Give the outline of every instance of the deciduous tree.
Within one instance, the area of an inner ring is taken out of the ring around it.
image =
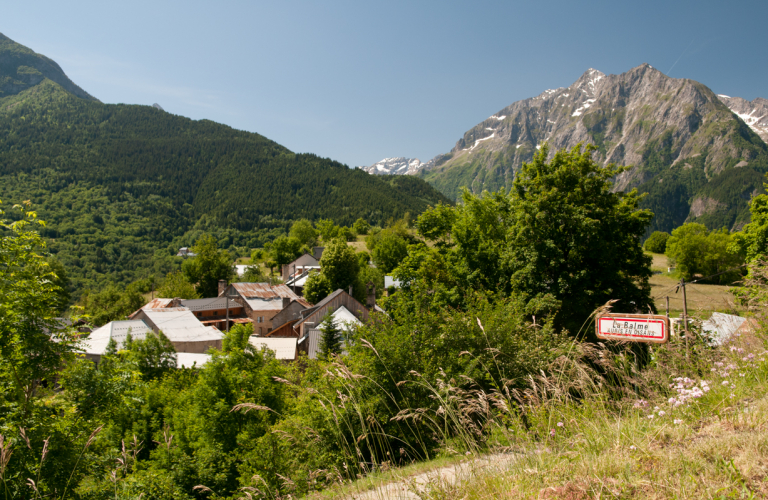
[[[300,243],[302,245],[314,245],[319,234],[310,221],[306,219],[302,219],[293,223],[289,232],[289,236],[296,238]]]
[[[328,280],[332,290],[335,290],[340,288],[345,290],[351,285],[355,283],[359,270],[359,264],[354,249],[348,245],[343,239],[335,239],[330,241],[326,246],[320,261],[321,268],[321,272]]]
[[[31,403],[40,382],[52,379],[62,365],[71,359],[75,337],[53,317],[60,290],[56,284],[56,278],[45,258],[45,243],[36,230],[45,225],[27,205],[16,205],[12,208],[17,213],[14,221],[4,219],[5,212],[0,208],[0,230],[5,233],[0,239],[0,386],[9,393],[5,400],[16,400],[16,405],[11,413],[17,413],[16,425],[26,425]],[[1,410],[4,416],[13,420],[9,413]]]
[[[183,274],[190,283],[196,284],[196,290],[201,297],[216,297],[218,293],[218,280],[224,280],[231,281],[235,274],[233,263],[228,251],[219,249],[216,239],[210,235],[205,235],[198,239],[192,250],[197,256],[184,262],[182,269]]]
[[[726,228],[709,232],[704,225],[696,223],[687,223],[675,229],[667,242],[666,249],[666,254],[677,268],[677,271],[683,279],[690,280],[697,276],[705,277],[718,274],[708,281],[724,284],[733,282],[741,276],[740,270],[734,269],[744,263],[744,257],[739,246],[735,244],[731,235]]]
[[[669,233],[658,231],[654,231],[650,236],[645,242],[644,247],[647,251],[655,253],[665,253],[668,239],[669,239],[670,235]]]
[[[321,271],[312,271],[306,280],[303,292],[304,298],[312,304],[316,304],[333,292],[330,281],[328,279]]]
[[[173,271],[175,272],[168,273],[162,285],[157,291],[157,297],[171,298],[194,299],[199,298],[199,295],[192,284],[190,283],[180,271]]]

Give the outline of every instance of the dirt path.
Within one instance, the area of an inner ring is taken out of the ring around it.
[[[472,478],[481,472],[486,473],[490,471],[505,469],[519,455],[507,454],[494,454],[452,465],[404,478],[363,492],[352,494],[346,497],[350,500],[419,500],[426,490],[449,490],[457,484]]]

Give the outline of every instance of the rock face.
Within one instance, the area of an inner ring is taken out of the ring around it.
[[[757,98],[750,102],[745,99],[738,97],[731,97],[721,94],[717,97],[725,104],[757,134],[763,139],[763,141],[768,143],[768,99],[761,98]]]
[[[426,165],[418,159],[413,159],[402,157],[396,157],[394,158],[386,158],[368,167],[357,167],[370,174],[377,175],[415,175]]]
[[[744,223],[749,194],[762,188],[762,175],[768,168],[768,147],[764,141],[768,127],[768,100],[759,98],[752,101],[715,95],[709,88],[692,80],[670,78],[646,63],[619,75],[608,75],[591,68],[569,87],[547,90],[538,96],[513,103],[467,131],[450,152],[437,156],[417,172],[449,197],[456,198],[464,186],[476,193],[508,188],[522,163],[529,161],[546,141],[552,156],[556,150],[587,142],[598,147],[593,156],[599,162],[634,166],[615,179],[615,190],[639,189],[650,194],[643,203],[657,214],[652,229],[670,230],[686,220],[699,220],[711,226],[735,227]],[[691,205],[696,198],[711,200],[704,211],[700,205],[691,213]]]
[[[66,90],[80,98],[95,101],[97,100],[71,81],[56,62],[17,43],[0,33],[0,99],[17,94],[40,83],[46,78],[58,84]]]

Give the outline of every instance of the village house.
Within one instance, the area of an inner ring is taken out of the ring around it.
[[[293,277],[311,269],[320,269],[319,260],[315,259],[313,255],[305,253],[290,263],[282,265],[281,272],[281,278],[286,284]]]
[[[334,292],[314,306],[305,307],[301,304],[290,303],[278,314],[273,317],[274,329],[265,336],[269,338],[289,338],[298,339],[298,351],[303,352],[312,359],[316,358],[321,334],[320,327],[326,314],[330,312],[334,323],[343,331],[347,331],[368,321],[372,310],[383,312],[375,303],[375,290],[371,287],[367,301],[368,307],[364,306],[347,292],[339,289]]]
[[[346,349],[349,335],[355,328],[363,324],[363,322],[343,305],[341,305],[331,313],[331,320],[334,325],[341,333],[341,347],[342,353],[346,353]],[[323,334],[322,330],[325,314],[323,314],[317,324],[307,324],[306,333],[297,343],[298,350],[306,355],[309,359],[316,359],[320,350],[320,340]]]
[[[185,307],[176,307],[172,308],[139,310],[133,319],[142,321],[156,333],[161,331],[170,340],[177,352],[196,353],[204,353],[211,347],[218,349],[222,348],[223,333],[216,328],[203,325],[193,313]]]
[[[269,283],[235,283],[228,285],[222,280],[219,284],[219,297],[228,297],[243,306],[246,317],[251,319],[254,335],[264,336],[273,330],[273,318],[292,302],[295,301],[305,308],[312,307],[307,301],[295,293],[287,286],[283,284],[273,285]]]
[[[251,337],[248,342],[257,349],[261,349],[270,350],[274,352],[275,359],[283,361],[295,361],[298,355],[297,343],[298,339],[294,338],[275,338]]]
[[[194,257],[197,255],[191,251],[188,247],[181,247],[175,256],[180,257]]]
[[[221,348],[222,333],[214,329],[190,322],[188,315],[185,322],[174,322],[175,326],[166,325],[162,331],[169,339],[177,351],[177,368],[201,367],[210,360],[210,355],[204,353],[211,347]],[[95,330],[79,342],[80,349],[84,352],[86,359],[98,364],[105,353],[111,340],[115,341],[118,350],[124,348],[129,333],[134,340],[144,340],[149,332],[158,332],[155,328],[142,319],[121,321],[113,321]],[[158,323],[163,321],[156,316]],[[179,328],[184,326],[188,328]]]
[[[181,300],[181,305],[189,309],[198,319],[204,326],[213,326],[222,331],[226,331],[234,325],[239,324],[251,323],[253,321],[246,315],[244,306],[231,298],[219,297],[208,298]],[[229,319],[229,325],[227,325],[227,316]]]

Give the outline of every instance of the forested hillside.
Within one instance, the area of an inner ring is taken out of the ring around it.
[[[309,154],[296,154],[259,134],[240,131],[207,120],[195,121],[147,106],[102,104],[74,85],[53,62],[3,37],[0,45],[0,198],[4,203],[30,200],[48,225],[44,230],[52,251],[65,265],[76,288],[101,286],[109,282],[118,283],[166,271],[174,265],[169,259],[181,245],[191,245],[202,230],[216,234],[223,246],[257,247],[285,231],[292,220],[328,218],[348,226],[360,216],[375,224],[409,213],[416,214],[446,198],[420,179],[378,179],[334,161]],[[31,70],[34,63],[46,71]]]

